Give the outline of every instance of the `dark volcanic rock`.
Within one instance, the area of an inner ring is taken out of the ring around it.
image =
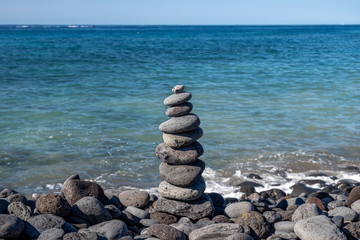
[[[122,205],[126,206],[124,207],[132,206],[140,208],[145,207],[148,203],[150,199],[150,195],[146,192],[145,191],[133,190],[128,190],[121,192],[119,195],[119,199]]]
[[[159,125],[159,129],[161,132],[174,134],[178,133],[187,132],[194,130],[198,127],[200,126],[200,120],[197,115],[193,114],[189,114],[183,116],[171,118]]]
[[[0,238],[3,239],[14,239],[18,237],[22,232],[24,229],[24,225],[23,221],[19,218],[18,217],[4,214],[0,214]]]
[[[171,184],[165,181],[164,181],[159,184],[158,191],[160,196],[170,199],[173,199],[183,201],[192,201],[197,199],[201,197],[201,196],[205,190],[206,185],[204,180],[201,176],[200,178],[197,182],[190,186],[186,187],[179,187]]]
[[[360,186],[357,186],[353,188],[350,193],[348,197],[347,203],[346,201],[347,206],[351,207],[351,204],[356,201],[360,199]]]
[[[148,229],[148,235],[150,236],[154,236],[160,239],[165,240],[186,240],[187,238],[185,234],[175,228],[165,224],[152,224]]]
[[[212,224],[198,229],[191,232],[189,236],[189,240],[210,240],[223,239],[234,234],[241,233],[245,232],[244,231],[243,227],[241,225],[234,223],[219,223],[217,224]]]
[[[8,189],[3,189],[0,193],[0,198],[4,198],[4,199],[13,194],[19,193],[17,191]]]
[[[167,224],[167,225],[178,222],[177,221],[177,217],[173,215],[167,213],[159,212],[154,212],[150,214],[150,219],[154,220],[162,224]]]
[[[252,179],[264,179],[262,177],[257,174],[253,173],[251,173],[247,175],[247,178]]]
[[[240,216],[236,219],[235,223],[238,223],[243,226],[249,226],[256,234],[259,238],[265,238],[269,235],[270,228],[269,224],[265,218],[261,213],[253,211],[249,212],[245,212]]]
[[[173,93],[177,94],[182,93],[185,87],[184,85],[175,85],[172,90]]]
[[[172,165],[162,162],[159,167],[159,170],[162,177],[165,181],[176,186],[185,187],[191,186],[192,185],[197,181],[198,181],[205,168],[205,164],[202,160],[198,160],[194,162],[186,165]]]
[[[112,217],[99,200],[93,197],[84,197],[76,202],[71,209],[71,215],[77,217],[84,219],[93,225],[99,223],[113,219],[112,218]]]
[[[42,232],[38,238],[38,240],[62,240],[65,234],[64,230],[56,228],[52,228],[47,230],[46,230]]]
[[[160,212],[164,212],[175,215],[180,216],[187,217],[194,221],[206,217],[212,217],[214,210],[210,197],[203,193],[202,197],[197,200],[190,202],[185,202],[174,200],[167,199],[163,198],[159,198],[155,203],[155,210]]]
[[[10,204],[7,200],[3,199],[0,198],[0,214],[4,214],[8,212],[7,209],[9,204]]]
[[[171,95],[164,100],[164,105],[169,105],[167,106],[175,105],[179,105],[184,103],[190,100],[192,96],[191,93],[187,92],[181,92],[183,93],[173,94]]]
[[[16,216],[25,221],[31,217],[32,215],[31,211],[29,209],[24,203],[20,202],[12,202],[8,207],[8,211],[10,215],[12,215]]]
[[[179,165],[184,164],[188,164],[197,160],[204,152],[204,150],[201,144],[197,142],[194,142],[194,143],[188,146],[176,149],[172,148],[168,146],[164,143],[159,144],[157,147],[155,152],[157,157],[164,162],[171,164],[177,164]]]
[[[74,205],[77,201],[84,197],[88,196],[97,198],[100,202],[104,203],[105,201],[105,197],[103,189],[96,183],[94,182],[80,180],[79,176],[77,175],[72,175],[65,181],[63,185],[61,190],[60,195],[66,199],[70,205],[70,206]]]
[[[92,226],[87,229],[93,232],[96,232],[98,235],[106,237],[107,240],[117,240],[121,237],[126,235],[128,230],[126,225],[123,221],[114,219],[116,220],[112,220],[100,223]]]
[[[342,230],[343,232],[346,236],[348,240],[356,240],[360,239],[360,222],[354,222],[347,224]]]
[[[233,223],[229,218],[224,215],[218,215],[214,217],[213,218],[212,220],[216,222],[214,223]]]
[[[203,131],[199,126],[198,128],[192,131],[174,134],[163,133],[163,140],[166,145],[175,148],[180,148],[191,145],[193,143],[202,137],[203,133]]]
[[[185,115],[191,112],[193,107],[193,106],[190,102],[186,102],[186,103],[174,106],[169,107],[166,111],[166,115],[170,117],[177,117]]]
[[[214,206],[222,208],[225,202],[225,200],[221,194],[213,192],[212,192],[208,194],[206,194],[210,197],[212,201]]]
[[[293,190],[291,194],[291,196],[296,197],[298,197],[300,194],[305,193],[306,195],[310,195],[312,193],[317,191],[318,189],[311,188],[306,186],[305,184],[301,183],[297,183],[291,187]]]
[[[36,209],[42,214],[53,214],[58,216],[65,217],[69,215],[70,213],[70,208],[71,208],[69,204],[64,198],[57,194],[45,194],[47,195],[40,196],[36,201]]]
[[[286,193],[280,189],[272,188],[274,189],[271,189],[264,192],[266,193],[270,196],[269,197],[274,199],[277,200],[287,195],[286,194]]]
[[[21,202],[25,204],[26,206],[28,203],[26,197],[21,194],[17,193],[13,194],[12,194],[5,199],[10,203],[15,202]]]

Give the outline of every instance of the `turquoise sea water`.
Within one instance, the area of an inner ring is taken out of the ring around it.
[[[289,174],[321,170],[336,174],[343,167],[349,165],[359,166],[360,154],[360,26],[76,26],[0,26],[0,188],[14,188],[25,193],[50,191],[58,188],[67,176],[77,172],[83,178],[100,182],[103,187],[129,186],[143,188],[156,187],[161,180],[158,171],[159,162],[154,153],[154,148],[163,141],[157,125],[168,119],[162,102],[171,92],[172,85],[183,84],[192,94],[193,112],[200,117],[204,135],[199,141],[206,151],[202,158],[208,166],[206,177],[207,181],[215,180],[225,188],[229,177],[250,172],[275,174],[282,170]]]

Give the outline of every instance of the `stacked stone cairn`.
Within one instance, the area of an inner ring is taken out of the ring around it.
[[[174,215],[187,217],[193,220],[211,216],[214,210],[210,197],[204,194],[206,186],[202,174],[205,168],[205,163],[198,158],[204,153],[202,145],[197,140],[201,138],[203,134],[203,130],[199,127],[200,121],[199,117],[191,112],[193,107],[189,101],[192,96],[190,92],[184,92],[184,85],[176,85],[172,90],[173,94],[168,97],[164,100],[164,104],[169,106],[165,113],[170,119],[160,124],[159,129],[163,134],[163,143],[159,144],[156,149],[156,155],[162,162],[159,168],[160,174],[164,181],[160,183],[158,190],[160,197],[155,206],[156,211],[168,213]]]

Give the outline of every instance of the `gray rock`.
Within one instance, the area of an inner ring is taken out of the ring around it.
[[[122,205],[118,197],[119,196],[112,196],[112,197],[105,201],[105,205],[112,205],[116,206],[119,210],[122,209]]]
[[[19,193],[17,191],[8,189],[4,188],[6,189],[3,189],[0,193],[0,198],[4,198],[4,199],[13,194]]]
[[[69,232],[75,232],[77,231],[73,226],[68,223],[62,218],[54,215],[48,214],[42,214],[44,215],[39,215],[33,216],[27,220],[26,224],[25,229],[26,234],[31,238],[38,238],[40,234],[44,231],[52,228],[56,228],[63,229],[66,233]]]
[[[170,199],[172,199],[184,201],[192,201],[197,199],[201,197],[201,196],[205,190],[206,187],[204,179],[201,177],[196,183],[190,186],[186,187],[178,187],[164,181],[159,184],[158,191],[160,195],[161,196]]]
[[[234,223],[221,223],[217,224],[212,224],[198,229],[191,232],[189,236],[189,240],[222,240],[227,237],[237,233],[243,233],[244,231],[243,227],[241,225]]]
[[[113,219],[112,218],[112,217],[99,200],[93,197],[84,197],[76,202],[71,209],[71,215],[84,219],[93,225],[99,223]]]
[[[295,222],[285,221],[281,221],[283,222],[278,222],[274,224],[274,227],[275,231],[288,232],[294,232]]]
[[[172,90],[173,93],[176,94],[182,93],[185,87],[184,85],[175,85]]]
[[[145,227],[148,227],[154,224],[158,224],[161,223],[157,221],[152,219],[141,219],[140,222],[141,225]]]
[[[351,204],[351,209],[352,209],[358,213],[360,213],[360,200],[358,200],[354,202]]]
[[[112,220],[100,223],[92,226],[87,229],[94,232],[98,234],[107,238],[107,240],[116,240],[123,236],[127,235],[127,227],[125,223],[123,221],[114,219],[116,220]]]
[[[39,235],[38,240],[62,240],[65,234],[64,230],[56,228],[52,228],[44,231]]]
[[[204,194],[198,200],[190,202],[185,202],[163,198],[159,198],[155,203],[155,207],[156,211],[164,212],[175,215],[180,216],[186,217],[190,219],[195,221],[205,217],[211,217],[214,212],[214,208],[211,201],[210,197]]]
[[[346,207],[338,207],[334,209],[329,211],[328,214],[330,216],[341,216],[343,217],[345,221],[354,221],[356,220],[358,216],[357,211],[356,213],[353,209]]]
[[[93,182],[80,180],[79,176],[77,174],[69,177],[64,183],[61,189],[60,195],[66,199],[70,205],[71,206],[72,206],[79,200],[84,197],[88,196],[97,198],[101,203],[105,203],[105,196],[103,190],[97,183]]]
[[[128,190],[121,192],[119,195],[119,197],[121,204],[125,206],[125,207],[132,206],[140,208],[144,207],[148,204],[150,197],[148,193],[148,192],[136,190]]]
[[[282,221],[282,217],[278,212],[274,211],[265,211],[263,214],[263,215],[270,224],[272,224]]]
[[[335,224],[331,222],[329,218],[323,215],[319,215],[321,216],[316,216],[301,220],[298,221],[295,225],[294,230],[296,234],[300,239],[305,240],[330,240],[328,239],[337,240],[347,240],[346,236],[341,232]]]
[[[338,228],[342,228],[344,225],[344,218],[341,216],[333,216],[331,219],[331,220]]]
[[[226,216],[227,216],[230,218],[236,218],[242,215],[242,213],[247,212],[253,211],[254,209],[253,205],[249,202],[244,201],[242,202],[237,202],[227,205],[224,211],[225,211]]]
[[[176,148],[180,148],[186,146],[188,146],[194,142],[202,137],[203,133],[202,129],[199,127],[193,131],[175,134],[171,134],[163,133],[163,139],[165,144],[171,147]]]
[[[170,225],[168,224],[176,223],[177,221],[177,217],[168,213],[160,212],[153,212],[150,214],[150,218],[159,222],[160,223]]]
[[[166,115],[170,117],[177,117],[185,115],[191,112],[193,108],[193,106],[190,102],[186,102],[186,103],[174,106],[169,107],[166,111]]]
[[[287,205],[287,207],[297,205],[301,205],[305,203],[304,199],[303,199],[299,197],[296,197],[292,198],[286,199]]]
[[[154,236],[163,240],[186,240],[187,238],[185,234],[175,228],[168,225],[162,224],[153,224],[155,225],[151,225],[148,229],[148,235],[150,236]]]
[[[194,130],[198,127],[200,126],[200,120],[197,115],[193,114],[189,114],[183,116],[171,118],[164,122],[159,125],[159,129],[161,132],[174,134],[178,133],[187,132]]]
[[[195,142],[188,146],[187,146],[177,149],[172,148],[168,146],[164,143],[159,144],[156,149],[155,153],[159,159],[166,163],[179,165],[184,164],[188,164],[193,162],[197,160],[204,152],[204,150],[201,144],[197,142]]]
[[[140,219],[144,219],[149,217],[149,212],[132,206],[130,206],[126,208],[125,211],[127,211],[133,215],[134,216],[139,218]]]
[[[205,164],[202,160],[198,160],[194,162],[186,165],[172,165],[162,162],[159,167],[159,170],[162,177],[165,181],[173,185],[183,187],[187,187],[192,185],[196,183],[199,179],[205,168]]]
[[[190,100],[192,96],[191,93],[187,92],[183,92],[181,93],[173,94],[168,97],[164,100],[164,105],[169,105],[167,106],[175,105],[179,105],[184,103]]]
[[[251,228],[256,234],[259,238],[265,238],[269,235],[270,228],[269,224],[265,218],[261,213],[253,211],[249,212],[245,212],[240,216],[236,219],[235,223],[238,223],[244,227],[247,226]]]
[[[7,209],[9,204],[10,204],[7,200],[3,199],[0,198],[0,214],[4,214],[8,213]]]
[[[79,229],[86,228],[88,228],[90,225],[90,223],[84,219],[78,217],[72,216],[68,216],[67,219],[68,222],[74,226]]]
[[[319,189],[311,188],[302,183],[297,183],[291,187],[293,190],[291,194],[291,196],[296,197],[298,197],[300,194],[305,193],[306,195],[310,195],[312,193],[317,191]]]
[[[87,229],[80,229],[79,232],[67,233],[63,236],[63,240],[104,240],[104,238],[102,237],[100,238],[96,232],[92,232]]]
[[[254,238],[253,238],[247,234],[243,233],[236,233],[238,234],[234,234],[229,236],[223,239],[226,240],[254,240]]]
[[[71,208],[68,202],[62,197],[60,195],[51,193],[52,194],[47,194],[39,197],[36,201],[36,208],[40,214],[53,214],[61,217],[65,217],[69,215],[70,213],[70,208]]]
[[[26,205],[27,205],[27,201],[26,197],[21,194],[18,193],[12,194],[5,199],[10,203],[15,202],[21,202],[25,204]]]
[[[8,209],[9,214],[16,216],[25,221],[31,217],[32,216],[31,212],[27,206],[22,202],[11,202],[13,203],[9,204]]]
[[[297,234],[296,236],[295,232],[286,232],[276,231],[274,235],[281,238],[282,239],[289,239],[293,240],[297,239]]]
[[[117,196],[122,192],[120,189],[108,189],[104,190],[104,195],[109,199],[110,199],[114,196],[118,197]]]
[[[21,234],[24,229],[24,225],[23,221],[19,218],[15,216],[4,214],[0,214],[0,238],[3,239],[13,239],[17,238]]]
[[[360,239],[360,222],[352,222],[348,224],[342,229],[343,232],[346,236],[348,240],[356,240]]]
[[[292,221],[295,222],[300,221],[298,220],[304,219],[315,216],[321,215],[322,213],[322,211],[318,208],[316,204],[310,204],[306,203],[298,207],[292,216]]]
[[[106,205],[104,206],[106,209],[110,214],[112,218],[112,219],[116,219],[121,217],[121,212],[116,206],[111,204],[112,205]]]

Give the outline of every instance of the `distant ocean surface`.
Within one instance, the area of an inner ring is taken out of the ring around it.
[[[163,141],[157,125],[168,119],[162,100],[170,95],[173,85],[183,84],[192,95],[193,112],[200,117],[204,135],[199,141],[206,150],[202,158],[208,165],[204,175],[209,191],[217,191],[229,196],[233,194],[236,184],[246,179],[247,173],[256,173],[262,176],[264,189],[280,185],[287,191],[292,184],[314,172],[324,172],[331,176],[344,177],[360,180],[359,174],[342,171],[345,166],[359,166],[360,154],[360,26],[143,26],[0,26],[0,188],[12,188],[26,194],[58,191],[63,181],[71,174],[78,173],[81,178],[98,182],[102,187],[155,189],[161,180],[158,170],[160,162],[154,154],[155,147]],[[322,177],[328,183],[334,178]]]

